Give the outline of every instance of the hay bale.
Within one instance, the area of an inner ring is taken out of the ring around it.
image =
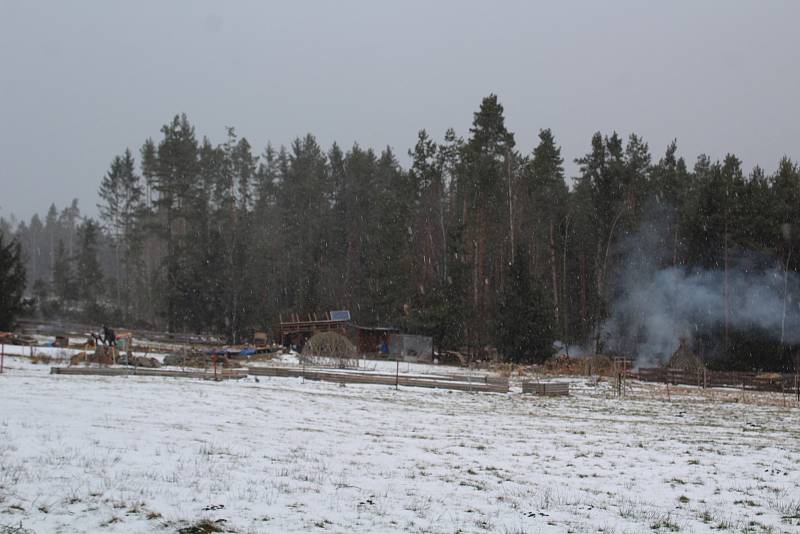
[[[701,359],[689,349],[688,345],[684,339],[681,339],[678,349],[673,354],[666,364],[665,367],[669,369],[676,369],[688,371],[702,371],[705,367]]]
[[[136,367],[151,368],[157,368],[161,366],[160,362],[154,358],[150,358],[143,356],[135,356],[128,359],[128,364]]]
[[[307,364],[321,366],[333,366],[338,368],[357,367],[358,363],[357,354],[357,350],[353,343],[346,337],[334,332],[324,332],[313,335],[306,343],[301,354],[301,361]]]
[[[87,360],[87,356],[86,352],[81,352],[71,356],[70,361],[70,365],[77,365],[86,361]]]

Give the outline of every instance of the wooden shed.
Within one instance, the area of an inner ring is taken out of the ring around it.
[[[390,339],[393,334],[399,333],[399,329],[394,327],[378,327],[354,326],[356,343],[357,349],[359,354],[389,354]]]

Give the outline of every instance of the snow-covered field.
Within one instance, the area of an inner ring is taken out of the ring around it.
[[[49,367],[7,356],[7,372],[0,376],[0,528],[21,526],[35,532],[174,532],[206,519],[235,532],[569,532],[718,531],[793,532],[800,530],[800,416],[798,408],[689,399],[655,400],[655,385],[635,385],[628,398],[617,400],[606,386],[587,387],[579,380],[576,395],[567,399],[541,399],[518,394],[482,394],[307,382],[287,377],[217,383],[182,379],[93,377],[48,375]]]

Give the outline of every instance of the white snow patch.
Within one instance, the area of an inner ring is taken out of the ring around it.
[[[797,408],[702,402],[613,399],[606,388],[576,387],[573,398],[546,399],[523,396],[333,384],[267,377],[218,383],[183,379],[91,377],[48,375],[50,368],[7,356],[7,373],[0,375],[0,525],[20,525],[38,532],[172,532],[202,518],[225,520],[225,526],[243,532],[404,532],[635,532],[680,529],[687,532],[742,530],[788,532],[796,528],[800,505],[800,428]]]

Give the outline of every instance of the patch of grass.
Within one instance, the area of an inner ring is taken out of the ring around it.
[[[649,525],[652,530],[662,531],[677,532],[681,530],[680,526],[672,520],[670,516],[667,515],[657,519]]]
[[[795,518],[800,517],[800,500],[776,498],[769,501],[769,507],[781,514],[784,518]]]
[[[225,531],[222,525],[223,520],[218,520],[216,523],[207,519],[203,519],[189,526],[178,529],[178,534],[209,534],[223,532]]]
[[[730,521],[723,519],[719,521],[718,521],[714,528],[718,530],[728,531],[733,530],[734,526]]]
[[[743,532],[748,533],[761,533],[770,534],[775,532],[773,527],[768,525],[763,524],[755,521],[749,521],[746,526],[743,527]]]
[[[114,524],[118,523],[122,521],[122,519],[117,516],[112,516],[111,518],[104,522],[99,525],[102,527],[108,527]]]
[[[77,495],[73,494],[64,498],[64,503],[68,505],[72,505],[81,502],[81,500]]]
[[[486,486],[480,482],[478,481],[461,481],[458,485],[463,486],[471,487],[477,490],[482,491],[486,490]]]
[[[18,526],[10,525],[0,525],[0,534],[35,534],[35,532],[22,526],[21,521]]]
[[[679,502],[683,504],[686,504],[690,502],[690,498],[685,495],[681,495],[678,499]]]

